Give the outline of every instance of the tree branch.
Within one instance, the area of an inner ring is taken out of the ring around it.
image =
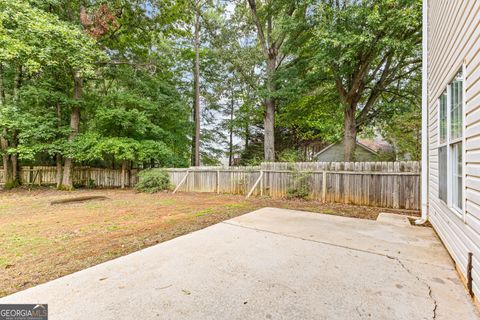
[[[256,0],[247,0],[251,10],[252,16],[253,19],[256,26],[257,30],[258,37],[261,45],[263,54],[264,54],[267,59],[269,58],[269,50],[264,33],[263,28],[258,18],[257,11]]]
[[[279,52],[280,49],[284,42],[286,38],[286,32],[283,32],[279,37],[272,45],[273,49],[277,52]],[[294,2],[292,2],[292,4],[289,8],[287,12],[288,17],[292,17],[296,9]]]

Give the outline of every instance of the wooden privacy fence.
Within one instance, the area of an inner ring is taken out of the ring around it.
[[[420,162],[367,162],[345,163],[341,162],[323,163],[265,163],[257,167],[203,168],[173,169],[167,169],[176,191],[199,192],[210,192],[251,195],[265,195],[274,198],[280,198],[289,196],[297,190],[305,190],[309,199],[327,202],[374,206],[381,207],[420,210]]]
[[[73,174],[73,182],[75,186],[112,188],[121,187],[122,174],[121,170],[85,167],[74,167]],[[34,166],[32,167],[21,167],[20,172],[20,177],[22,184],[31,185],[56,185],[56,167],[48,166]],[[138,182],[137,169],[126,171],[125,182],[125,186],[133,186]],[[4,185],[4,170],[0,166],[0,185]]]
[[[247,194],[254,184],[260,175],[260,167],[209,167],[211,168],[197,167],[199,168],[177,169],[167,169],[172,184],[176,189],[176,191],[195,192],[212,192],[234,194]]]
[[[165,169],[168,173],[175,191],[196,192],[210,192],[256,196],[263,195],[275,198],[287,197],[300,191],[310,199],[326,202],[374,206],[381,207],[420,210],[420,162],[360,162],[352,163],[334,162],[330,163],[318,162],[307,162],[305,163],[264,163],[260,166],[242,167],[203,167],[179,169],[175,168]],[[109,188],[121,186],[121,170],[105,169],[85,167],[76,167],[73,173],[74,184],[78,186],[104,187]],[[20,173],[23,184],[54,185],[56,181],[56,167],[22,167]],[[126,174],[125,185],[132,187],[138,182],[138,170],[127,170]],[[0,184],[4,184],[3,175],[3,170],[0,169]]]

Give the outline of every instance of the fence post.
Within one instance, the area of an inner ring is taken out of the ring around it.
[[[121,174],[121,188],[123,189],[125,188],[126,172],[126,160],[124,160],[122,161]]]
[[[220,193],[219,186],[219,178],[220,172],[218,169],[216,172],[216,193],[218,194]]]
[[[327,172],[324,170],[322,173],[322,199],[323,203],[326,203],[326,195],[327,181],[326,176],[327,178]]]
[[[260,174],[261,178],[260,183],[260,195],[263,196],[264,183],[263,178],[263,172],[261,169]]]
[[[91,177],[92,170],[90,168],[87,172],[87,185],[89,185],[91,180],[92,180]]]

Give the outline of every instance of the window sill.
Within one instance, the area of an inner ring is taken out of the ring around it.
[[[456,207],[452,207],[448,206],[449,210],[451,210],[459,219],[463,220],[463,210],[460,209]]]

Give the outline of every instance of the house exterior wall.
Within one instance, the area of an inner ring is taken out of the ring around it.
[[[323,152],[317,155],[315,160],[321,162],[344,162],[344,148],[342,143],[337,143],[331,146]],[[362,162],[370,162],[377,161],[378,159],[377,155],[360,146],[357,143],[357,147],[355,149],[355,161]]]
[[[480,0],[424,0],[428,2],[428,72],[428,148],[429,158],[428,201],[429,219],[455,261],[459,271],[467,280],[467,266],[469,251],[473,254],[473,266],[472,270],[473,288],[476,297],[480,297]],[[458,71],[463,69],[463,154],[462,158],[463,172],[463,209],[457,213],[439,198],[439,98],[449,83],[454,78]]]

